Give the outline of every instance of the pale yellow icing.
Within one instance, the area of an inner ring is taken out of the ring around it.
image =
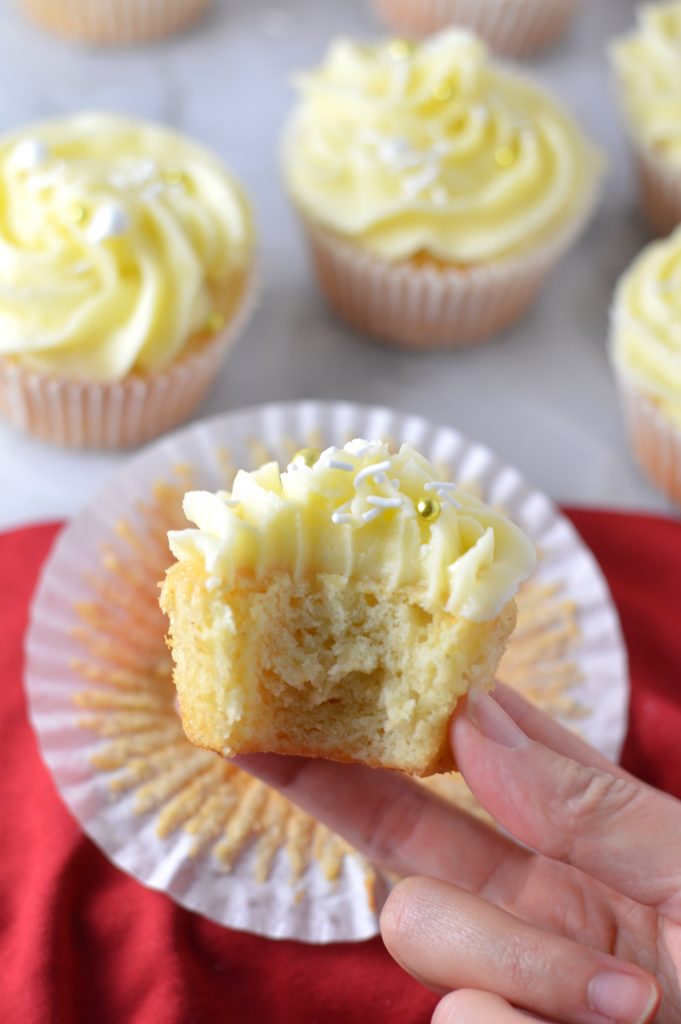
[[[88,114],[52,120],[0,137],[0,354],[49,372],[103,381],[120,379],[131,372],[160,370],[181,354],[189,339],[221,325],[219,310],[229,304],[224,293],[245,275],[251,260],[253,235],[249,211],[241,190],[217,158],[196,143],[162,127],[108,114]]]
[[[535,566],[535,551],[529,540],[503,515],[451,484],[443,486],[432,464],[406,444],[393,456],[384,443],[356,440],[341,449],[327,449],[312,467],[296,460],[281,474],[277,463],[269,463],[254,472],[238,472],[231,493],[188,492],[184,502],[185,514],[198,528],[169,533],[170,547],[177,560],[201,559],[207,572],[209,589],[232,583],[239,572],[247,571],[260,578],[277,571],[288,571],[296,578],[312,573],[333,573],[347,578],[364,576],[385,581],[386,588],[410,587],[423,603],[476,622],[494,619]],[[441,510],[433,521],[424,521],[416,511],[419,501],[435,498]]]
[[[472,264],[519,254],[549,240],[583,215],[594,199],[601,163],[574,121],[541,88],[491,62],[482,43],[463,30],[448,30],[418,45],[396,40],[368,46],[342,40],[332,45],[322,66],[298,79],[300,98],[284,140],[284,169],[291,195],[304,214],[324,227],[362,244],[391,262],[424,253],[450,263]]]
[[[662,155],[672,166],[681,169],[681,2],[646,4],[638,13],[638,27],[635,32],[616,41],[611,48],[611,55],[616,72],[624,109],[636,138]]]
[[[681,227],[670,237],[647,246],[618,283],[612,317],[612,355],[618,369],[661,406],[669,417],[681,427]]]

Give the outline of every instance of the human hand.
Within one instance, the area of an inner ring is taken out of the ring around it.
[[[263,754],[240,757],[237,762],[344,836],[371,859],[406,877],[393,889],[381,914],[381,931],[387,948],[404,969],[443,995],[432,1019],[435,1024],[520,1024],[530,1017],[556,1024],[670,1024],[681,1021],[681,803],[635,780],[505,686],[497,685],[494,698],[481,694],[453,716],[450,737],[458,766],[482,806],[528,849],[447,803],[417,783],[398,774],[325,761]]]

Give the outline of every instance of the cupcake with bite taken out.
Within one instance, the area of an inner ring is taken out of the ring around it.
[[[184,421],[205,394],[248,310],[253,272],[253,229],[248,204],[238,184],[217,157],[193,141],[160,126],[109,114],[86,114],[56,119],[0,137],[0,413],[15,426],[45,440],[77,447],[118,448],[140,444]]]
[[[576,123],[548,94],[525,78],[494,63],[478,38],[454,29],[416,45],[399,39],[369,45],[340,40],[332,45],[321,67],[298,78],[299,99],[284,135],[283,164],[287,186],[307,236],[320,287],[331,307],[354,327],[385,342],[412,347],[445,347],[472,344],[500,331],[516,321],[534,301],[546,276],[588,221],[597,199],[601,162]]]

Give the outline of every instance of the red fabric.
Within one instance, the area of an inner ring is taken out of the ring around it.
[[[369,1024],[397,1019],[403,1024],[428,1022],[436,998],[398,970],[377,940],[359,944],[313,947],[290,942],[275,942],[221,928],[145,888],[112,866],[82,833],[61,802],[42,763],[27,718],[21,682],[23,631],[36,578],[58,528],[49,524],[0,535],[0,562],[3,584],[0,594],[0,741],[4,767],[0,779],[0,1019],[9,1024],[123,1024],[201,1024],[205,1022],[247,1022],[275,1024]],[[677,753],[681,724],[681,695],[677,681],[681,655],[681,524],[657,518],[572,510],[571,518],[602,564],[618,605],[629,648],[632,679],[632,722],[623,760],[627,768],[681,798],[681,761]]]

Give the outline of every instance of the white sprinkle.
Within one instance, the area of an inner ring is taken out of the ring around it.
[[[456,509],[461,509],[461,503],[456,500],[449,494],[445,492],[439,492],[439,496],[442,500],[446,502],[451,506]]]
[[[382,508],[397,508],[403,506],[403,500],[399,497],[394,498],[372,495],[367,497],[367,503]]]
[[[332,522],[337,525],[346,524],[352,522],[354,518],[351,513],[333,512],[331,518]]]
[[[356,489],[361,482],[367,478],[380,474],[391,466],[390,460],[386,460],[365,467],[355,476],[354,485]]]
[[[15,148],[10,158],[11,165],[14,169],[27,171],[33,170],[45,163],[49,155],[49,149],[44,141],[37,139],[26,139],[19,143]]]
[[[355,467],[352,463],[344,462],[330,457],[324,464],[329,468],[344,471],[353,471]]]
[[[321,452],[319,458],[321,460],[325,460],[332,457],[338,452],[338,448],[335,446],[330,446]]]
[[[126,233],[130,226],[130,219],[128,213],[120,203],[105,203],[97,209],[87,229],[87,237],[92,243],[96,244],[112,238],[121,236]]]
[[[448,491],[457,489],[457,485],[453,482],[431,481],[424,484],[424,490],[429,491]]]
[[[220,578],[216,576],[210,576],[206,582],[206,588],[210,593],[219,587],[221,582]]]
[[[375,475],[374,479],[377,484],[383,484],[387,483],[387,479],[384,473],[380,472]]]
[[[382,514],[382,508],[373,508],[366,511],[361,514],[361,517],[364,522],[367,523],[372,521]]]
[[[362,457],[371,451],[372,452],[377,451],[380,447],[377,442],[371,441],[368,442],[362,439],[354,439],[345,445],[344,450],[349,453],[358,457]]]
[[[378,158],[391,169],[397,171],[405,170],[411,167],[420,167],[424,160],[424,153],[411,147],[405,138],[390,138],[381,142],[377,149]]]
[[[402,188],[403,192],[410,197],[414,197],[418,195],[435,182],[439,174],[439,168],[437,164],[428,164],[415,174],[403,181]]]
[[[145,186],[141,193],[141,197],[146,201],[150,202],[156,200],[160,194],[164,193],[164,187],[162,182],[157,180],[151,182]]]

